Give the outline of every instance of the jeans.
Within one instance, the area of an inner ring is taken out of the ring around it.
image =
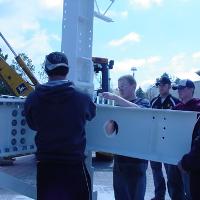
[[[114,190],[115,200],[144,200],[145,193],[146,189],[146,172],[148,164],[147,161],[138,163],[133,161],[133,159],[130,159],[130,162],[126,162],[124,163],[119,161],[114,158],[113,179],[113,184]]]
[[[184,186],[181,173],[177,166],[168,164],[164,164],[167,176],[167,183],[168,191],[169,195],[172,200],[183,200],[185,199],[184,190]],[[165,182],[162,171],[162,163],[156,162],[151,161],[151,166],[153,174],[155,189],[155,195],[156,199],[164,199],[166,189]]]
[[[162,163],[158,162],[150,161],[150,163],[152,171],[154,183],[155,189],[155,199],[161,199],[159,200],[165,199],[166,187],[165,181],[162,170]]]
[[[189,174],[182,172],[182,176],[184,184],[184,188],[186,197],[187,200],[192,200],[190,189],[190,178]]]

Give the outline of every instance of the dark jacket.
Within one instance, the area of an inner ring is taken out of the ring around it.
[[[170,93],[165,99],[162,103],[160,95],[156,97],[153,99],[152,99],[151,103],[151,107],[155,109],[171,109],[175,107],[179,102],[180,104],[180,102],[177,98],[173,97]]]
[[[34,92],[29,95],[26,100],[25,105],[25,111],[27,122],[30,128],[36,131],[36,135],[35,140],[37,148],[37,157],[39,161],[80,161],[84,159],[84,154],[86,142],[85,133],[85,125],[87,120],[91,120],[95,116],[96,108],[95,104],[92,101],[89,96],[76,89],[71,82],[64,81],[56,82],[53,81],[46,84],[37,86]]]
[[[192,200],[199,200],[200,198],[200,192],[199,188],[200,182],[200,118],[199,118],[194,128],[192,138],[191,150],[188,154],[184,155],[181,161],[182,166],[184,170],[188,172],[190,176],[190,187],[192,198]],[[188,102],[185,104],[182,103],[178,104],[175,108],[175,110],[194,111],[200,112],[200,99],[193,98],[193,99]]]
[[[192,200],[199,200],[200,198],[200,192],[199,188],[200,182],[200,118],[199,118],[196,124],[193,132],[192,145],[191,150],[188,154],[184,155],[181,161],[182,166],[184,170],[188,172],[190,176],[190,186],[192,198]]]

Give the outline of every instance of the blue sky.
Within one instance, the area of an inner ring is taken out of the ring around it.
[[[166,72],[173,76],[181,78],[189,78],[193,80],[200,80],[195,71],[200,70],[200,28],[198,22],[200,15],[199,11],[200,5],[200,0],[116,0],[107,15],[112,18],[115,22],[111,23],[106,23],[95,18],[94,25],[93,56],[100,56],[115,60],[115,66],[111,73],[112,85],[116,87],[118,77],[123,74],[131,73],[131,67],[137,67],[135,75],[139,85],[144,89],[148,89],[149,85],[153,84],[156,78]],[[23,52],[27,53],[35,65],[39,68],[42,61],[45,55],[54,50],[60,50],[61,43],[62,0],[0,0],[0,30],[6,37],[13,46],[17,52]],[[107,0],[96,0],[99,4],[100,9],[104,11],[111,1]],[[12,57],[11,53],[0,40],[0,47]]]

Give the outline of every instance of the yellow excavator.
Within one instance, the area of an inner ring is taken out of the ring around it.
[[[24,80],[0,55],[0,77],[2,80],[7,86],[10,92],[15,96],[26,96],[31,92],[34,90],[34,85],[35,87],[39,83],[35,76],[32,73],[20,56],[16,54],[12,47],[10,45],[1,32],[0,31],[0,36],[9,48],[14,55],[15,57],[15,59],[19,65],[25,73],[28,76],[32,83],[30,83]]]
[[[28,77],[32,83],[27,82],[6,62],[4,58],[0,56],[0,78],[7,87],[7,88],[12,95],[18,97],[24,96],[28,96],[34,89],[34,85],[35,86],[40,83],[38,81],[27,66],[20,56],[16,54],[8,42],[4,37],[0,31],[0,36],[4,41],[9,48],[11,50],[15,57],[15,59],[19,65]],[[2,157],[4,158],[0,158],[0,164],[1,166],[6,165],[12,165],[15,158],[11,157]]]

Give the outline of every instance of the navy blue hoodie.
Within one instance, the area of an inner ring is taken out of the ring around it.
[[[25,111],[27,122],[30,128],[36,131],[36,135],[35,140],[37,148],[37,159],[40,161],[81,161],[85,158],[84,153],[86,144],[85,131],[85,125],[87,120],[91,120],[96,114],[96,106],[92,101],[89,96],[75,88],[75,86],[70,82],[62,80],[64,81],[51,81],[46,84],[37,86],[34,92],[29,95],[26,100],[25,105]]]

